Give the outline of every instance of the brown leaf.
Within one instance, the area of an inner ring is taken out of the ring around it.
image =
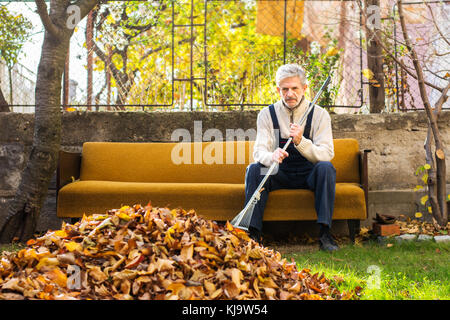
[[[60,268],[56,267],[56,268],[50,271],[46,272],[46,276],[60,287],[65,288],[67,285],[67,275],[63,272],[62,272]]]
[[[283,290],[280,293],[280,300],[289,300],[293,295],[293,294]]]
[[[188,261],[186,260],[192,259],[193,255],[194,247],[194,245],[190,244],[192,245],[186,246],[185,246],[181,249],[180,256],[183,261]]]
[[[216,287],[213,283],[208,281],[209,280],[204,280],[204,286],[210,296],[216,291]]]
[[[166,289],[170,291],[172,291],[173,294],[178,295],[179,291],[185,288],[185,285],[183,283],[179,283],[173,282],[172,283],[168,285]]]
[[[271,300],[276,298],[276,290],[272,288],[266,288],[268,287],[264,288],[265,294],[268,299],[272,299]]]
[[[249,254],[249,257],[255,259],[261,259],[262,257],[262,256],[261,252],[259,248],[255,248],[251,250]]]
[[[61,264],[75,265],[76,263],[75,255],[71,252],[63,254],[56,255],[58,260]]]
[[[88,273],[90,277],[91,277],[97,282],[101,282],[105,281],[108,277],[100,268],[99,266],[95,266],[91,269],[90,269]]]
[[[212,295],[211,293],[211,299],[215,299],[220,297],[223,293],[223,292],[222,288],[217,289]]]
[[[128,295],[129,295],[131,288],[131,284],[129,280],[127,279],[126,279],[122,281],[120,286],[120,290],[123,294]]]
[[[158,271],[158,272],[165,271],[169,271],[174,269],[173,265],[172,265],[175,261],[167,259],[164,259],[158,258],[155,265]]]
[[[239,269],[233,268],[230,273],[232,281],[236,286],[240,291],[241,285],[241,281],[244,278],[242,273]]]
[[[229,281],[222,287],[224,288],[224,292],[227,297],[231,299],[233,299],[238,295],[240,291],[236,284],[230,281]]]
[[[138,254],[136,257],[125,266],[126,269],[130,269],[135,268],[144,260],[145,256],[142,254]]]

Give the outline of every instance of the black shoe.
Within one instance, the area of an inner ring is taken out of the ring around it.
[[[260,244],[262,244],[262,234],[258,229],[250,227],[249,230],[249,237],[255,241],[256,242]]]
[[[319,238],[320,248],[321,250],[330,252],[334,251],[339,250],[339,248],[335,241],[332,238],[330,234],[326,233]]]
[[[338,244],[336,242],[333,237],[331,233],[327,233],[327,235],[331,243],[339,248]]]

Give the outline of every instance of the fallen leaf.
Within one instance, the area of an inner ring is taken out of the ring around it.
[[[83,248],[81,244],[73,241],[69,241],[71,242],[65,243],[65,245],[66,249],[70,252],[77,251],[83,251]]]
[[[59,262],[57,258],[53,258],[48,257],[41,259],[37,265],[35,266],[36,270],[40,270],[45,267],[58,266],[59,264]]]
[[[65,288],[67,285],[67,275],[63,272],[62,272],[60,268],[55,268],[50,271],[46,272],[46,276],[60,287]]]
[[[236,284],[232,282],[228,282],[224,285],[223,289],[225,294],[228,298],[233,299],[238,295],[240,291]]]
[[[101,282],[105,281],[108,277],[100,268],[99,266],[94,266],[93,268],[89,270],[89,276],[93,278],[96,282]]]
[[[208,281],[209,280],[204,280],[204,286],[207,291],[209,295],[211,295],[216,291],[216,287],[213,283]]]
[[[192,244],[188,246],[185,246],[181,249],[180,256],[184,261],[186,261],[190,259],[192,259],[193,255],[194,247]]]

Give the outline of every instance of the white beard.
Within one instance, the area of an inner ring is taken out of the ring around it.
[[[293,110],[300,106],[303,101],[304,97],[304,95],[303,95],[299,102],[299,103],[294,106],[292,106],[292,107],[287,104],[284,98],[285,97],[281,97],[282,102],[284,106],[290,110]]]

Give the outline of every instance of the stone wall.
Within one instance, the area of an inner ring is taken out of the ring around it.
[[[332,115],[333,134],[335,138],[356,138],[360,144],[360,149],[371,149],[369,156],[369,183],[370,189],[369,202],[371,217],[375,212],[408,213],[415,212],[417,195],[411,191],[419,180],[413,175],[417,167],[425,162],[423,145],[427,130],[427,119],[424,112],[412,112],[401,114],[342,115]],[[191,133],[192,139],[200,137],[207,129],[218,129],[226,139],[227,129],[241,129],[251,134],[256,128],[257,111],[215,113],[211,112],[154,112],[150,113],[138,112],[83,113],[75,112],[63,114],[62,148],[69,151],[80,151],[84,141],[153,142],[171,142],[172,133],[177,129],[186,129]],[[6,206],[12,198],[19,183],[20,174],[25,165],[32,143],[34,124],[34,114],[0,113],[0,215],[4,216]],[[58,226],[59,221],[54,217],[55,199],[55,185],[53,181],[45,209],[47,218],[39,223],[42,230]],[[450,112],[446,111],[440,116],[439,125],[444,143],[450,140]],[[450,183],[450,161],[447,161],[447,183]],[[448,156],[449,152],[448,146],[445,151]]]

